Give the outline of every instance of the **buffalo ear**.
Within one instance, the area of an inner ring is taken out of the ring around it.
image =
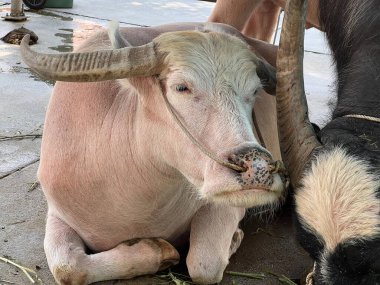
[[[260,78],[263,88],[267,93],[271,95],[275,95],[276,93],[276,86],[277,82],[276,77],[276,69],[271,65],[267,62],[265,60],[259,59],[256,71],[259,78]]]

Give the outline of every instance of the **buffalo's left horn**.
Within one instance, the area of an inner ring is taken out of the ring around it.
[[[162,56],[158,56],[155,49],[155,45],[153,42],[137,47],[126,47],[126,48],[77,53],[47,54],[39,53],[31,50],[28,44],[30,35],[25,35],[21,43],[21,52],[23,59],[28,66],[42,77],[52,80],[60,81],[85,82],[107,80],[124,78],[134,76],[146,76],[159,74],[162,68]]]
[[[320,144],[309,121],[307,103],[304,89],[303,70],[303,49],[305,18],[305,13],[307,4],[307,0],[288,0],[285,9],[285,14],[277,57],[277,85],[276,89],[277,111],[279,135],[283,157],[286,166],[289,171],[292,184],[295,186],[299,183],[304,169],[314,149],[320,145]]]

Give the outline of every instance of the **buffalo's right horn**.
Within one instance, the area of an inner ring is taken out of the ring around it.
[[[303,72],[303,48],[305,21],[305,13],[307,5],[307,0],[288,0],[285,9],[285,15],[281,34],[281,38],[277,56],[277,93],[276,97],[277,103],[277,113],[280,142],[284,161],[289,172],[292,184],[296,186],[300,181],[304,168],[310,157],[314,149],[320,145],[308,118],[308,108],[304,89]]]
[[[134,76],[147,76],[159,74],[162,69],[162,64],[163,58],[156,53],[155,44],[152,42],[141,46],[133,47],[127,47],[119,49],[102,50],[98,51],[77,53],[48,54],[40,53],[31,50],[29,46],[29,35],[25,35],[21,43],[21,52],[23,59],[28,66],[42,77],[52,80],[60,81],[85,82],[107,80],[124,78]]]

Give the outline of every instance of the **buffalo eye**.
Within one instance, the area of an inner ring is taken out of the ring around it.
[[[181,93],[185,92],[189,92],[190,91],[187,86],[183,84],[178,84],[180,85],[176,85],[176,91]]]

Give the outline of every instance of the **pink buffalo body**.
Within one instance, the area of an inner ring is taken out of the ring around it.
[[[279,159],[274,98],[262,91],[272,74],[244,41],[226,33],[193,31],[206,26],[202,24],[180,24],[149,28],[123,28],[120,33],[126,44],[137,46],[154,43],[154,54],[159,55],[159,72],[147,71],[147,75],[133,74],[124,78],[93,82],[57,82],[47,112],[38,175],[49,206],[45,242],[45,250],[50,268],[58,284],[87,284],[103,280],[127,278],[154,273],[178,262],[179,256],[175,247],[189,237],[191,246],[186,260],[190,275],[194,281],[205,284],[219,282],[230,257],[239,247],[243,234],[238,225],[248,207],[271,204],[275,207],[284,195],[284,186],[280,175],[269,170],[273,160]],[[219,164],[206,155],[189,139],[170,114],[164,100],[164,95],[188,130],[200,143],[219,157],[244,167],[247,171],[239,172]],[[82,55],[88,51],[112,50],[107,34],[104,30],[83,44],[75,52]],[[256,115],[267,149],[260,146],[253,132],[252,108],[256,100]],[[41,65],[48,66],[42,59],[24,46],[25,61],[36,71],[40,71],[34,59],[42,61]],[[54,66],[54,72],[66,75],[77,62],[73,59]],[[92,71],[97,68],[98,60],[92,62],[90,54],[82,67]],[[145,62],[143,57],[131,65]]]

